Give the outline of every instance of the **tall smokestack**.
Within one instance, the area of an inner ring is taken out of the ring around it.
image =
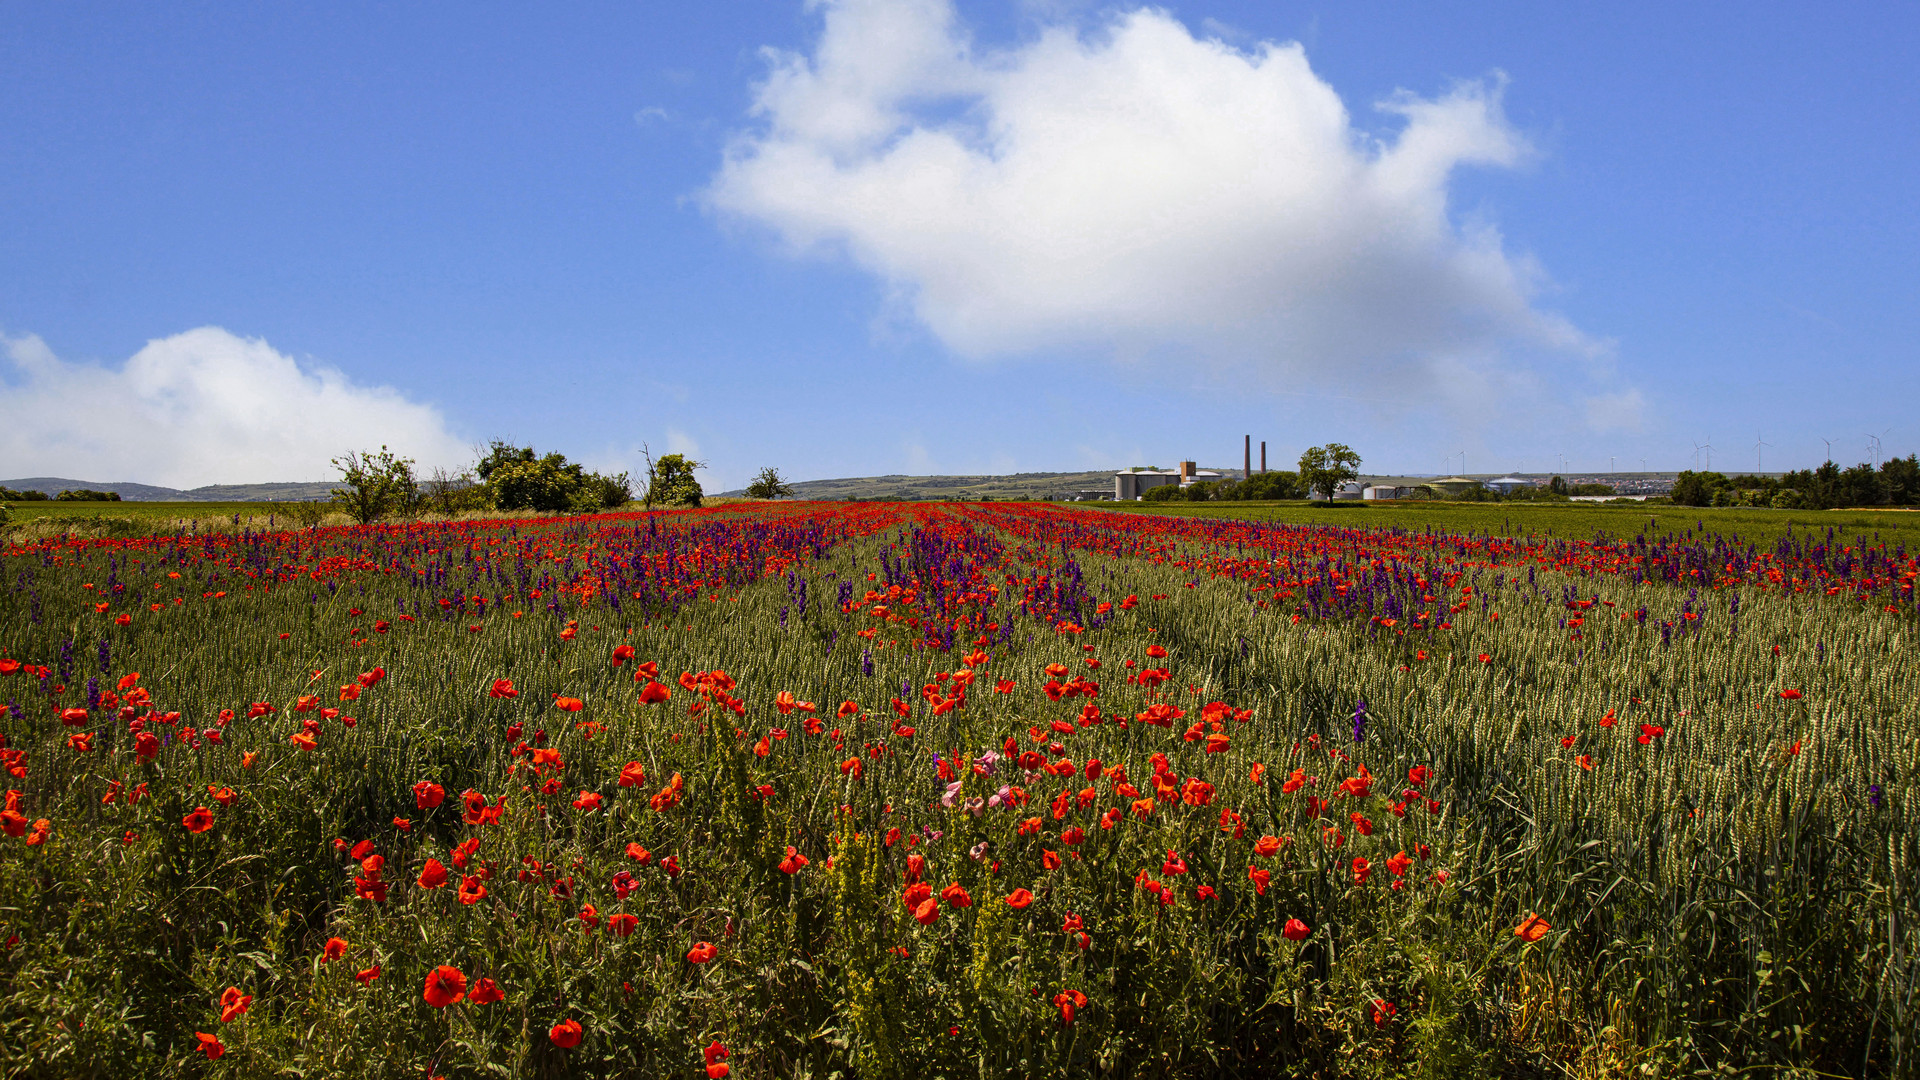
[[[1245,441],[1243,449],[1243,480],[1248,480],[1251,476],[1251,439],[1250,434],[1245,436]]]
[[[1264,475],[1268,470],[1266,455],[1266,444],[1264,439],[1261,444],[1261,470]]]

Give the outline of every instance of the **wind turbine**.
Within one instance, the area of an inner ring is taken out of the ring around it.
[[[1706,470],[1711,472],[1711,455],[1714,449],[1711,444],[1711,437],[1709,434],[1708,441],[1700,448],[1705,452]]]
[[[1823,437],[1822,441],[1826,444],[1827,449],[1826,456],[1826,462],[1832,462],[1831,440]]]
[[[1883,449],[1881,437],[1890,432],[1891,428],[1885,430],[1879,435],[1868,434],[1869,444],[1869,451],[1873,459],[1874,466],[1878,467]]]
[[[1700,467],[1701,451],[1701,444],[1697,443],[1694,446],[1694,465],[1695,471],[1699,471]]]
[[[1771,446],[1772,444],[1764,443],[1761,432],[1756,432],[1756,473],[1762,471],[1762,466],[1761,447]]]

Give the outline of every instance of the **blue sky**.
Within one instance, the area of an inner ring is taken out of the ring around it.
[[[792,477],[1235,463],[1248,432],[1282,465],[1312,443],[1346,441],[1380,472],[1468,471],[1689,467],[1710,438],[1715,468],[1753,468],[1758,433],[1768,469],[1859,459],[1914,451],[1920,170],[1920,17],[1910,5],[1615,5],[1572,12],[1527,4],[1283,4],[1206,0],[1148,9],[1074,2],[744,1],[722,5],[376,5],[7,3],[0,21],[0,474],[192,484],[326,478],[330,455],[386,441],[428,464],[461,465],[470,445],[501,435],[611,468],[634,468],[641,445],[694,452],[713,491],[773,464]]]

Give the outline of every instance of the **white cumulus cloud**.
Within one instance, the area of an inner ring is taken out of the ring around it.
[[[244,339],[218,327],[204,327],[149,342],[118,368],[63,361],[36,335],[0,339],[8,364],[0,369],[0,458],[9,477],[51,476],[103,482],[132,481],[187,488],[208,484],[325,480],[338,475],[329,460],[347,451],[386,446],[426,467],[459,465],[471,456],[465,443],[451,435],[438,408],[410,400],[392,387],[357,385],[336,369],[298,362],[259,339]]]
[[[1337,92],[1314,73],[1300,44],[1263,42],[1247,50],[1199,36],[1166,12],[1149,8],[1113,15],[1092,28],[1057,23],[1017,46],[977,48],[949,0],[815,0],[824,26],[809,54],[767,50],[768,76],[756,89],[755,126],[736,137],[704,196],[719,213],[769,228],[793,253],[844,256],[884,281],[891,295],[955,353],[976,358],[1091,349],[1124,359],[1178,352],[1270,372],[1277,379],[1396,374],[1439,386],[1463,369],[1492,373],[1520,357],[1583,368],[1605,348],[1535,302],[1545,279],[1528,258],[1509,252],[1492,225],[1461,225],[1449,211],[1449,179],[1459,166],[1514,167],[1531,151],[1501,112],[1502,80],[1459,85],[1434,98],[1402,93],[1378,105],[1396,134],[1377,139],[1356,126]]]

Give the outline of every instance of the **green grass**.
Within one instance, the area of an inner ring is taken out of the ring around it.
[[[1545,535],[1573,539],[1687,532],[1702,522],[1709,531],[1763,545],[1791,532],[1802,533],[1832,529],[1913,550],[1920,547],[1920,513],[1901,510],[1780,510],[1749,508],[1702,508],[1661,505],[1624,507],[1592,504],[1409,502],[1391,504],[1344,503],[1335,505],[1293,502],[1254,502],[1089,504],[1126,513],[1161,514],[1342,527],[1389,528],[1503,536]]]
[[[187,501],[153,502],[108,502],[29,501],[7,503],[14,523],[51,519],[69,518],[91,520],[116,518],[144,522],[156,522],[241,517],[243,523],[254,518],[264,526],[271,515],[284,522],[288,504],[264,502],[209,502]]]

